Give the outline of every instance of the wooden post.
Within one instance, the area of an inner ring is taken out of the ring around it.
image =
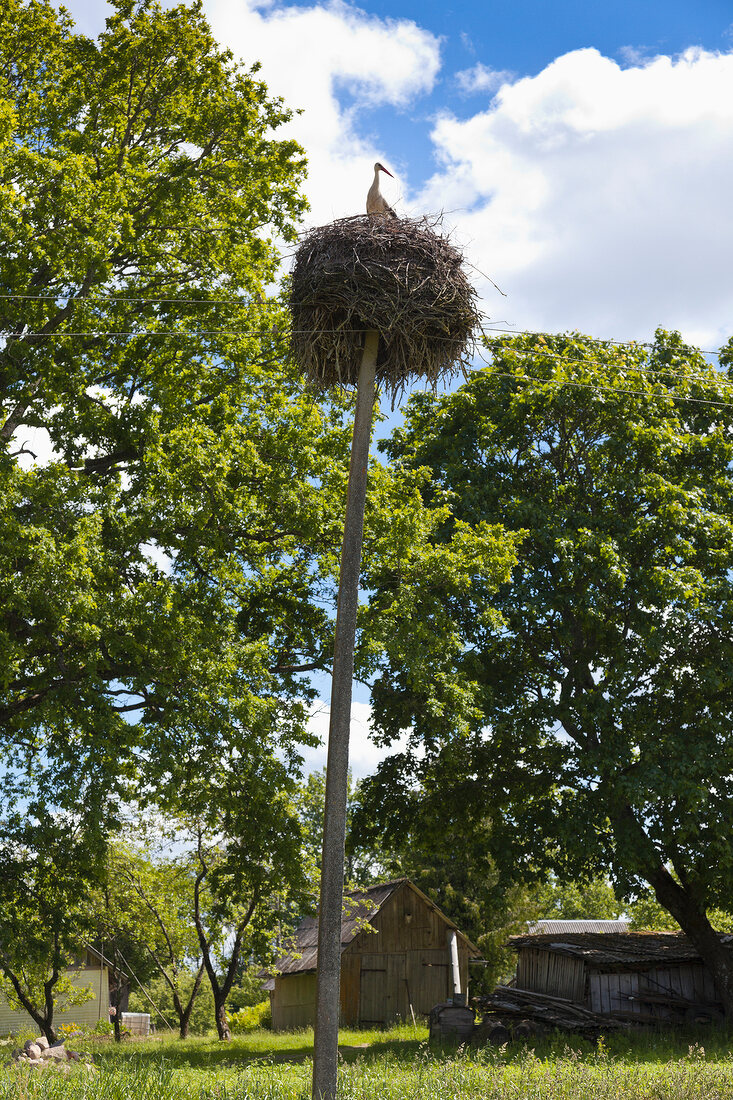
[[[349,742],[355,641],[368,462],[375,393],[375,378],[379,334],[371,329],[366,334],[358,380],[340,572],[333,664],[327,761],[319,918],[313,1084],[313,1100],[335,1100],[337,1089],[338,1034],[340,1001],[340,965]]]

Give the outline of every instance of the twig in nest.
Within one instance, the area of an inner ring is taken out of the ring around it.
[[[292,325],[290,339],[293,353],[309,379],[320,388],[355,385],[362,354],[365,330],[378,330],[380,337],[377,382],[395,394],[416,376],[434,384],[445,375],[455,375],[469,364],[480,316],[476,304],[477,295],[465,273],[462,253],[435,229],[435,222],[359,215],[310,230],[298,245],[289,294]]]

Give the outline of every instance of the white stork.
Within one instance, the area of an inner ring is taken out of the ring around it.
[[[380,163],[376,162],[374,166],[374,179],[372,184],[368,191],[366,203],[366,210],[368,214],[373,214],[386,215],[397,218],[397,216],[394,210],[387,202],[380,190],[379,181],[379,171],[383,172],[392,178],[394,178],[392,174]]]

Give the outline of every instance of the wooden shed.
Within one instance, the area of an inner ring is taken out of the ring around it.
[[[512,937],[510,944],[518,953],[515,989],[569,1000],[598,1013],[631,1023],[678,1022],[703,1022],[722,1018],[722,1006],[713,978],[694,947],[682,933],[628,932],[620,933],[549,933]]]
[[[461,993],[468,993],[468,961],[481,959],[480,952],[412,881],[401,879],[346,894],[341,935],[341,1026],[380,1027],[412,1015],[427,1016],[433,1006],[454,993],[453,949],[457,948]],[[277,973],[271,995],[274,1030],[281,1030],[312,1026],[315,1013],[318,923],[315,918],[305,918],[297,928],[291,951],[276,964]]]

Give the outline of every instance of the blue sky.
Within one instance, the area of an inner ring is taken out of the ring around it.
[[[474,265],[500,285],[508,297],[500,298],[487,279],[475,276],[485,311],[495,322],[521,329],[578,330],[603,338],[650,339],[657,325],[678,329],[699,346],[716,348],[733,334],[732,220],[729,213],[733,165],[733,5],[727,0],[611,3],[531,0],[445,5],[433,2],[372,0],[359,6],[343,0],[204,0],[204,8],[219,39],[246,61],[260,60],[269,87],[303,112],[290,126],[309,156],[310,221],[322,222],[361,210],[376,158],[389,165],[398,179],[385,181],[388,196],[404,214],[445,211],[445,222]],[[103,0],[66,0],[81,28],[93,34],[101,28],[107,8]]]
[[[441,39],[442,70],[433,92],[413,107],[395,115],[393,107],[374,112],[372,123],[409,161],[411,171],[427,177],[432,170],[431,149],[425,138],[432,114],[448,107],[459,117],[468,117],[475,109],[475,99],[462,93],[453,76],[479,63],[494,72],[509,72],[513,78],[535,75],[560,55],[589,46],[624,63],[630,51],[643,58],[661,54],[674,55],[694,46],[723,51],[733,48],[733,5],[727,0],[692,2],[673,0],[669,3],[651,2],[547,2],[536,0],[490,3],[440,4],[406,0],[400,4],[377,0],[361,7],[382,19],[408,18],[431,31]]]
[[[494,323],[516,329],[579,330],[600,338],[650,340],[657,326],[678,329],[696,345],[713,350],[733,335],[733,5],[730,0],[603,2],[520,0],[469,4],[372,0],[357,6],[344,0],[204,0],[203,6],[219,39],[247,62],[262,61],[261,78],[292,107],[303,109],[290,128],[308,154],[311,224],[362,211],[375,159],[385,162],[398,178],[384,181],[387,197],[405,214],[444,211],[444,222],[477,270],[488,274],[507,294],[502,299],[487,279],[475,274],[483,309]],[[378,755],[365,736],[368,711],[365,692],[359,688],[353,759],[357,775],[370,771]],[[100,31],[108,7],[102,0],[65,0],[82,31]],[[323,712],[313,722],[324,732]]]

